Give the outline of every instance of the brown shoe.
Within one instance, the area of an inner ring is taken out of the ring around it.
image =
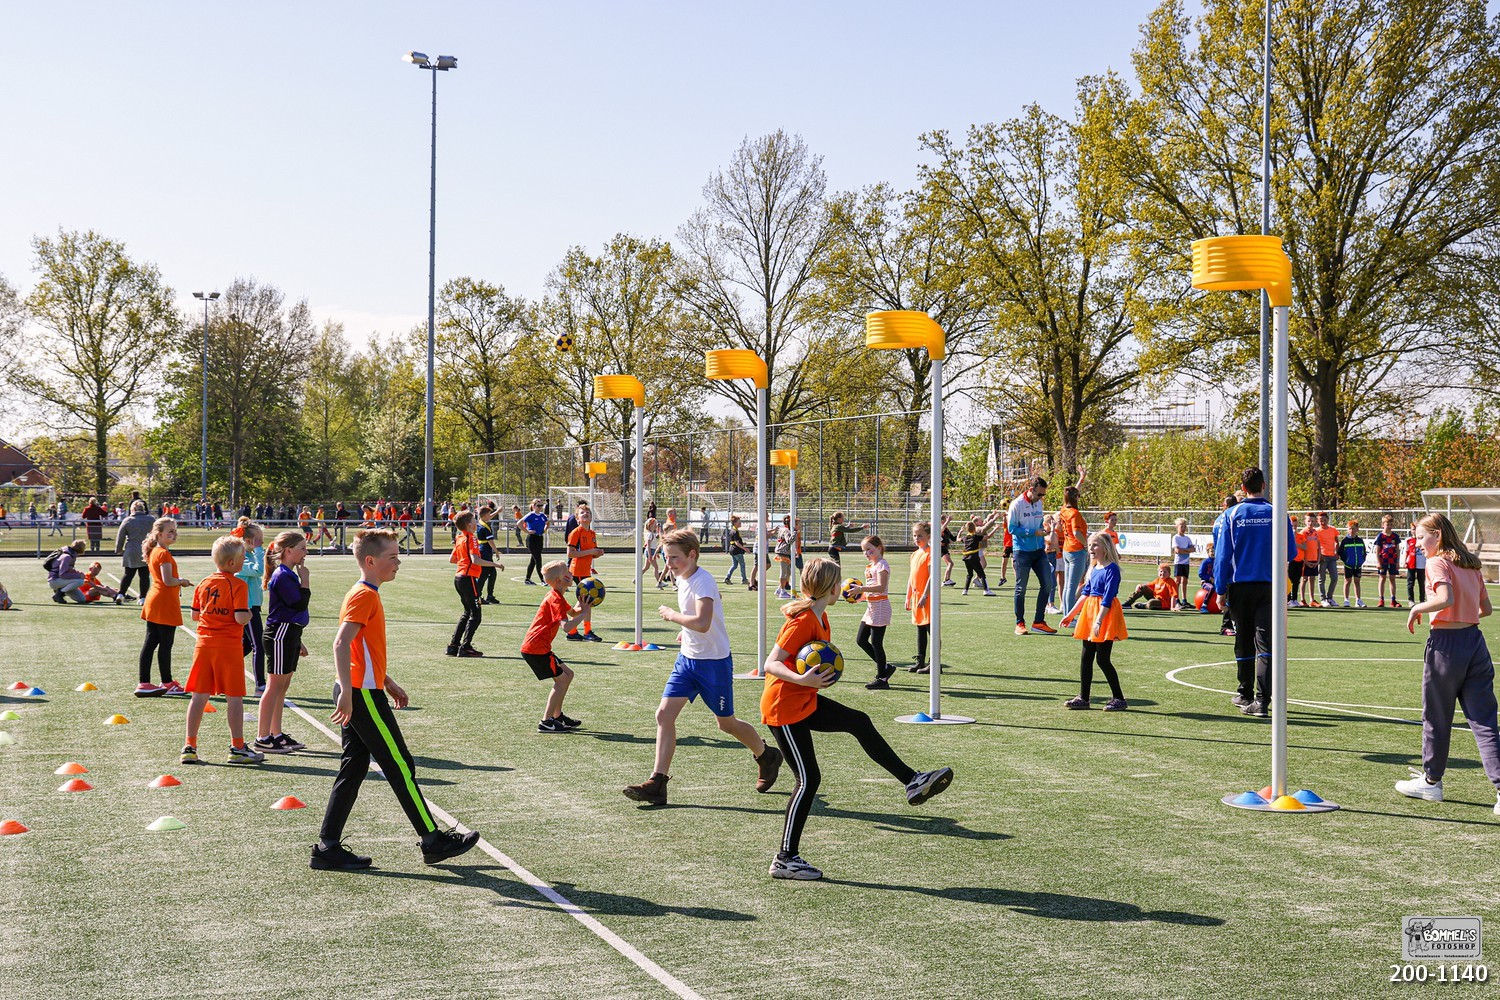
[[[755,758],[758,768],[758,777],[755,785],[757,793],[765,793],[771,790],[777,779],[783,760],[783,755],[777,747],[767,743],[765,749],[760,757]]]
[[[631,800],[654,805],[663,805],[667,804],[666,786],[670,776],[664,774],[654,773],[646,782],[626,787],[622,793]]]

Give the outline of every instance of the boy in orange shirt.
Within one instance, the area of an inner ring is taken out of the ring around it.
[[[1136,609],[1136,601],[1147,600],[1147,608],[1154,610],[1170,610],[1174,607],[1178,592],[1173,577],[1173,564],[1163,563],[1158,566],[1158,577],[1139,586],[1123,603],[1125,607]]]
[[[342,727],[342,756],[320,830],[320,842],[312,847],[310,867],[317,870],[356,870],[370,867],[371,858],[357,855],[342,845],[343,829],[373,757],[420,838],[423,861],[431,865],[465,853],[479,840],[479,833],[439,830],[414,779],[415,761],[405,743],[392,708],[405,708],[409,702],[405,690],[386,674],[386,623],[378,587],[394,579],[401,561],[395,532],[366,529],[355,532],[352,550],[362,575],[344,598],[333,650],[337,676],[336,707],[330,719]]]
[[[568,603],[563,593],[574,579],[566,562],[557,559],[542,568],[542,577],[549,590],[537,612],[520,646],[522,656],[539,680],[552,680],[553,684],[547,700],[544,717],[537,727],[539,733],[564,733],[580,727],[581,722],[562,714],[562,703],[575,673],[554,655],[551,648],[560,624],[572,629],[588,612],[591,604],[585,599],[580,599],[581,609],[575,610]]]
[[[567,538],[567,553],[570,561],[569,571],[574,579],[582,580],[592,575],[592,559],[604,555],[604,549],[597,547],[597,535],[592,529],[592,510],[585,506],[579,509],[577,526]],[[569,628],[565,634],[568,641],[585,641],[602,642],[603,640],[593,632],[591,622],[592,605],[584,601],[582,609],[581,618],[583,633],[579,634],[575,627]]]
[[[112,599],[115,604],[120,604],[122,600],[119,592],[103,584],[99,577],[103,565],[97,561],[90,564],[84,573],[84,583],[79,589],[87,602],[94,603],[106,598]]]
[[[198,628],[193,660],[185,689],[191,696],[186,725],[186,741],[180,758],[183,765],[200,763],[197,748],[198,733],[209,697],[218,694],[226,696],[227,717],[232,739],[227,763],[234,764],[261,763],[265,755],[246,746],[243,738],[245,679],[242,640],[245,625],[251,620],[247,584],[236,576],[244,564],[244,541],[230,535],[215,540],[211,554],[218,571],[202,580],[194,591],[191,615]]]
[[[868,715],[821,696],[819,692],[838,679],[828,670],[799,673],[794,666],[800,650],[812,640],[830,641],[831,635],[826,609],[839,594],[841,571],[838,563],[820,556],[809,561],[801,575],[801,597],[781,607],[786,619],[764,664],[766,681],[761,701],[762,720],[769,726],[786,762],[797,780],[788,804],[782,842],[769,870],[772,878],[799,880],[821,879],[823,873],[799,856],[800,837],[822,779],[812,739],[813,732],[841,732],[853,735],[868,756],[904,784],[908,804],[919,805],[946,789],[954,776],[951,767],[918,773],[904,763],[873,725]]]

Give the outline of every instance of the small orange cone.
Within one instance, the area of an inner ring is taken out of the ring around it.
[[[288,810],[306,808],[306,804],[294,796],[288,795],[283,797],[273,804],[271,808],[277,810]]]
[[[204,713],[214,713],[218,711],[218,710],[212,702],[205,703]]]
[[[115,714],[108,718],[105,722],[106,725],[118,725],[129,724],[130,720],[122,714]]]
[[[180,786],[183,782],[169,774],[159,776],[148,783],[148,787],[153,788],[163,788]]]
[[[83,779],[75,778],[58,787],[59,792],[82,792],[92,790],[93,786]]]
[[[79,763],[70,761],[62,765],[54,771],[55,775],[63,776],[68,775],[75,775],[88,773],[88,769]]]
[[[14,835],[29,832],[29,828],[20,822],[15,820],[7,820],[0,823],[0,835]]]
[[[16,691],[23,690],[27,690],[32,686],[27,683],[22,681],[17,681],[7,687],[10,690]]]

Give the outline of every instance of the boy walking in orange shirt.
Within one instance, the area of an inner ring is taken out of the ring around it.
[[[575,673],[554,655],[551,647],[559,626],[565,624],[570,630],[589,613],[590,605],[587,599],[580,599],[581,609],[574,610],[563,595],[574,579],[566,562],[558,560],[543,566],[542,577],[549,589],[520,647],[522,656],[539,680],[553,680],[553,685],[547,700],[544,717],[537,727],[539,733],[564,733],[580,727],[581,721],[565,716],[561,710],[564,697]]]
[[[439,831],[416,783],[414,758],[407,748],[392,708],[406,708],[409,696],[386,672],[386,627],[379,587],[395,578],[401,561],[395,532],[367,529],[356,532],[352,548],[362,576],[345,596],[333,650],[337,676],[336,707],[330,718],[342,727],[342,757],[322,822],[319,843],[312,848],[310,867],[319,870],[356,870],[370,867],[371,858],[357,855],[342,844],[343,830],[373,756],[413,826],[419,834],[423,861],[432,865],[465,853],[479,840],[478,832]]]
[[[597,536],[592,529],[592,510],[586,506],[579,509],[578,525],[567,537],[567,553],[570,560],[569,571],[574,579],[582,580],[592,575],[593,559],[604,554],[604,549],[597,547]],[[592,605],[583,602],[582,613],[582,635],[574,627],[567,630],[566,637],[567,641],[603,641],[592,631],[591,618]]]
[[[193,660],[185,690],[192,696],[187,715],[185,744],[180,759],[183,764],[199,764],[197,745],[199,729],[210,695],[226,695],[227,718],[232,740],[227,762],[231,764],[261,763],[265,755],[246,747],[243,736],[245,681],[242,639],[245,625],[250,621],[247,584],[236,576],[244,564],[244,541],[230,535],[215,540],[211,554],[218,571],[201,581],[194,592],[191,615],[198,628]]]

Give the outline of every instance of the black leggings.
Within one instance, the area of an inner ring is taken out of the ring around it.
[[[471,645],[473,637],[482,621],[482,608],[480,603],[478,578],[466,575],[454,577],[454,585],[463,605],[463,611],[458,621],[450,643],[450,647],[461,648]]]
[[[867,714],[844,706],[820,694],[813,713],[801,721],[787,725],[769,727],[797,781],[788,803],[781,851],[788,854],[798,854],[801,834],[820,784],[821,774],[816,758],[811,733],[816,732],[841,732],[853,735],[868,756],[905,785],[916,773],[903,762],[875,728]]]
[[[1113,698],[1124,700],[1117,673],[1112,664],[1111,659],[1113,641],[1096,642],[1084,640],[1080,665],[1080,697],[1085,701],[1089,700],[1092,681],[1093,667],[1096,661],[1110,687]]]
[[[528,534],[527,539],[527,547],[530,557],[526,571],[525,578],[530,581],[534,569],[539,580],[543,582],[542,575],[543,571],[542,564],[543,536],[536,534]]]
[[[256,687],[262,687],[266,685],[265,664],[265,648],[263,636],[264,630],[260,606],[250,607],[251,621],[244,626],[242,633],[242,652],[248,655],[253,653],[253,672]]]
[[[877,669],[877,678],[883,678],[888,676],[886,654],[884,648],[884,638],[887,626],[874,626],[862,622],[859,627],[857,635],[857,644],[873,661]]]
[[[1408,604],[1417,603],[1425,599],[1425,568],[1407,568],[1406,573]]]
[[[177,629],[172,625],[147,622],[146,638],[139,657],[139,683],[151,683],[151,659],[154,651],[157,660],[163,684],[171,683],[171,655]]]
[[[985,591],[989,589],[984,568],[982,564],[980,555],[976,553],[972,555],[964,555],[963,560],[966,571],[966,577],[964,587],[967,591],[975,577],[979,580],[980,585]]]
[[[481,568],[481,574],[478,579],[480,589],[486,591],[486,600],[493,600],[495,583],[498,575],[497,568],[493,566]]]
[[[147,567],[124,567],[124,576],[119,591],[122,596],[128,596],[128,591],[133,581],[138,577],[140,581],[140,596],[144,597],[150,586],[149,571]]]
[[[916,625],[917,633],[917,655],[916,662],[919,666],[925,664],[930,630],[930,625]]]

